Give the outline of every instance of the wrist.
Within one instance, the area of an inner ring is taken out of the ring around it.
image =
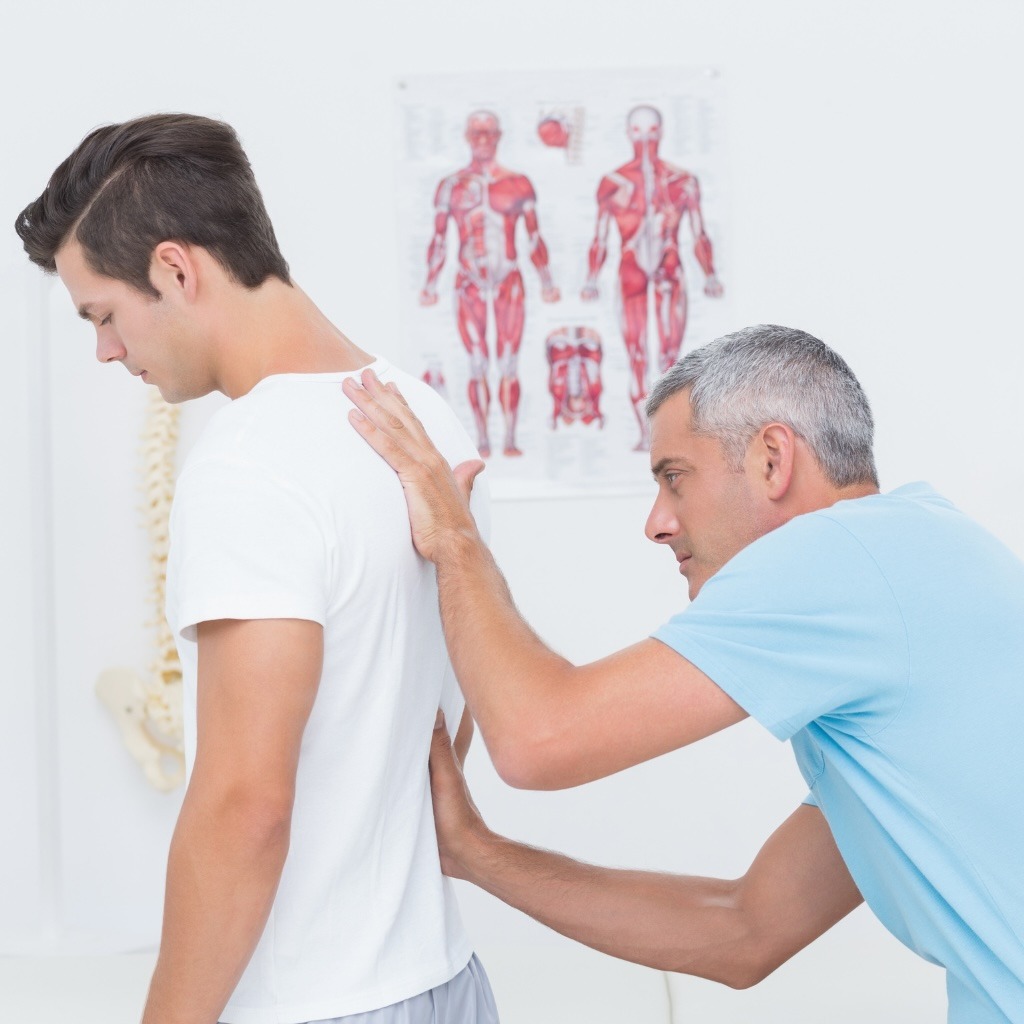
[[[465,830],[456,856],[462,877],[481,888],[489,889],[488,882],[494,878],[500,868],[503,847],[508,841],[490,830],[481,820],[473,826]]]
[[[479,556],[480,552],[484,547],[482,539],[471,517],[467,513],[468,522],[450,526],[439,532],[432,549],[431,560],[440,568],[452,568],[466,566]]]

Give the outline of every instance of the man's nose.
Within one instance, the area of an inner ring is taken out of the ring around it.
[[[646,522],[645,533],[648,539],[656,543],[666,543],[673,539],[679,531],[679,523],[669,503],[660,495],[656,499]]]
[[[126,355],[126,350],[118,338],[111,332],[100,330],[97,336],[96,356],[99,361],[103,363],[123,360]]]

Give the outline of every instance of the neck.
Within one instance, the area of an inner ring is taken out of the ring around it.
[[[474,173],[490,175],[492,174],[497,165],[496,157],[486,158],[477,158],[475,157],[471,159],[470,168]]]
[[[801,486],[794,487],[787,496],[790,505],[788,518],[796,515],[828,508],[841,501],[859,498],[879,493],[879,488],[871,483],[858,483],[839,488],[832,484],[819,475],[816,479],[804,479]]]
[[[214,369],[217,390],[233,399],[248,393],[259,381],[273,374],[292,373],[344,372],[358,369],[372,362],[372,357],[352,343],[319,309],[297,285],[288,285],[276,278],[270,278],[253,291],[233,286],[219,307],[221,313],[214,327],[214,349],[217,354]]]

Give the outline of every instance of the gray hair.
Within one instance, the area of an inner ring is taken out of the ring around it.
[[[873,455],[873,420],[864,390],[844,360],[825,344],[803,331],[774,325],[756,325],[721,337],[681,357],[654,385],[645,405],[648,418],[673,394],[688,389],[694,432],[719,439],[735,469],[740,467],[753,435],[770,422],[789,425],[811,450],[827,479],[838,488],[866,482],[879,485]]]

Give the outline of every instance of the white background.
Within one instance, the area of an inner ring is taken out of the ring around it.
[[[295,278],[357,343],[391,356],[399,348],[397,227],[393,199],[393,81],[404,73],[715,65],[723,71],[732,154],[729,279],[735,326],[774,321],[807,329],[840,350],[860,376],[874,405],[883,488],[925,478],[1023,554],[1023,474],[1017,413],[1024,365],[1018,298],[1023,275],[1020,116],[1024,12],[1011,0],[822,3],[818,0],[719,0],[715,3],[521,0],[513,9],[472,2],[138,4],[134,2],[19,4],[0,0],[0,88],[5,140],[0,168],[0,206],[8,225],[84,133],[97,124],[156,110],[189,110],[229,119],[247,147]],[[146,788],[91,691],[95,674],[110,664],[146,665],[145,540],[135,511],[136,449],[144,409],[140,384],[91,360],[91,337],[59,292],[45,293],[7,229],[0,239],[5,364],[0,384],[0,618],[4,656],[0,704],[0,942],[19,958],[0,964],[0,1021],[47,1024],[63,1009],[79,1022],[135,1020],[152,954],[94,959],[108,951],[146,948],[156,934],[164,853],[176,802]],[[513,835],[599,862],[728,875],[741,873],[767,833],[802,797],[790,752],[747,723],[710,741],[581,790],[557,794],[513,793],[495,779],[480,748],[469,759],[476,796],[491,824]],[[641,537],[647,497],[503,502],[494,509],[494,546],[522,610],[552,644],[571,658],[592,659],[642,638],[686,599],[670,558]],[[906,953],[861,910],[755,990],[738,994],[685,978],[672,979],[672,1021],[941,1021],[941,973]],[[477,892],[467,892],[463,907],[508,1022],[670,1020],[664,976],[572,946]],[[91,959],[24,959],[49,949]],[[184,434],[196,429],[203,410],[189,410]]]

